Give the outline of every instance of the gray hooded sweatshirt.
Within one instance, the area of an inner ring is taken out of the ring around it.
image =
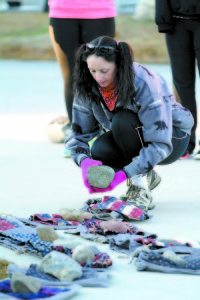
[[[180,104],[176,102],[174,95],[171,92],[164,78],[160,75],[137,63],[133,63],[135,95],[130,101],[127,108],[137,114],[142,125],[142,129],[144,141],[148,143],[148,146],[141,149],[138,156],[133,158],[131,163],[124,167],[124,171],[131,177],[141,174],[145,174],[158,163],[168,157],[172,151],[172,132],[173,126],[177,127],[189,135],[194,122],[193,118],[189,110],[185,108]],[[95,100],[87,99],[82,99],[76,95],[73,104],[73,115],[72,132],[67,138],[65,142],[66,147],[70,149],[70,154],[75,163],[79,166],[84,158],[91,158],[90,150],[88,142],[98,135],[101,126],[106,131],[112,130],[112,118],[117,109],[121,107],[120,99],[117,100],[114,112],[109,111],[106,107],[101,96],[94,89],[94,94],[97,94]]]

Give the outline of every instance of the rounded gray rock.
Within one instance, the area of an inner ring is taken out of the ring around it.
[[[19,293],[23,294],[28,293],[37,293],[40,291],[41,287],[41,286],[40,282],[36,279],[29,276],[27,276],[19,272],[17,272],[12,274],[11,283],[11,288],[14,293]]]
[[[39,264],[38,267],[40,270],[48,274],[50,274],[59,279],[62,281],[72,281],[82,276],[82,268],[74,259],[63,253],[56,251],[52,251],[44,257]]]
[[[90,246],[84,245],[80,245],[78,246],[73,250],[72,257],[75,261],[80,262],[93,262],[95,257],[94,253],[91,248]]]
[[[59,210],[59,214],[64,218],[62,219],[69,221],[73,221],[82,222],[84,218],[86,218],[91,219],[93,216],[93,214],[88,212],[81,211],[80,209],[68,208],[62,208]]]
[[[104,166],[93,166],[88,169],[88,174],[87,176],[88,182],[90,185],[90,186],[98,188],[107,188],[113,180],[115,176],[115,171],[111,167],[102,165]]]
[[[59,235],[56,232],[52,227],[43,225],[40,225],[36,227],[36,231],[40,239],[44,241],[51,242],[56,241],[54,240],[59,239]]]

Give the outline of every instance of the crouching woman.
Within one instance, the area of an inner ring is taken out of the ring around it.
[[[90,193],[110,191],[127,179],[132,179],[125,196],[127,201],[145,210],[153,208],[153,201],[151,192],[160,182],[160,176],[152,169],[157,165],[165,165],[173,163],[180,158],[187,148],[189,142],[191,129],[193,125],[193,118],[190,112],[176,101],[163,77],[140,64],[133,62],[133,50],[126,42],[118,42],[109,37],[103,36],[83,45],[78,49],[74,74],[74,87],[76,92],[73,104],[73,111],[72,132],[65,142],[75,163],[81,167],[84,183]],[[115,169],[115,174],[113,179],[106,188],[92,187],[88,180],[88,171],[91,166],[97,166],[95,173],[103,178],[107,178],[101,171],[102,164]],[[97,137],[90,150],[88,142],[95,138]]]

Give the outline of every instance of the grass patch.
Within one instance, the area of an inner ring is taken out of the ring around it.
[[[9,37],[16,36],[21,37],[30,36],[34,36],[47,33],[48,25],[48,19],[47,14],[43,13],[35,13],[15,12],[5,13],[5,12],[0,14],[0,37]]]
[[[0,14],[0,58],[24,59],[39,60],[55,60],[55,55],[51,43],[48,30],[48,26],[49,22],[47,13],[36,13],[14,12],[4,12]],[[157,32],[157,27],[153,21],[136,21],[132,16],[122,15],[116,18],[116,39],[119,40],[128,42],[134,49],[135,56],[134,60],[143,63],[168,63],[169,61],[164,38],[164,35]]]
[[[146,63],[168,63],[169,61],[165,42],[163,34],[158,33],[156,24],[152,21],[140,20],[136,20],[131,16],[120,16],[116,18],[117,35],[117,39],[122,40],[127,42],[131,45],[134,50],[135,61]]]

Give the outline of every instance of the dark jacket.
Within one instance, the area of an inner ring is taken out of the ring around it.
[[[158,31],[161,33],[173,33],[174,31],[174,26],[175,22],[173,17],[174,15],[179,17],[190,18],[200,20],[200,0],[156,0],[155,5],[156,5],[155,20],[155,21],[158,26]]]

